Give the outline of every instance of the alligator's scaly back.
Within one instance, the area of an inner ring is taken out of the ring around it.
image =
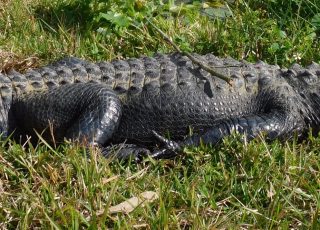
[[[295,65],[291,68],[286,69],[260,62],[253,64],[228,58],[218,58],[210,54],[202,56],[194,54],[196,58],[215,68],[221,73],[232,78],[232,86],[205,71],[180,54],[170,54],[144,58],[92,63],[75,58],[68,58],[45,67],[29,70],[24,75],[14,71],[0,75],[1,102],[0,107],[0,128],[3,133],[19,130],[19,134],[30,133],[35,128],[40,131],[48,126],[48,120],[55,123],[55,135],[60,138],[65,137],[76,139],[77,137],[86,138],[100,145],[123,142],[139,143],[156,141],[154,131],[163,134],[169,133],[173,139],[180,140],[187,135],[191,127],[196,134],[182,142],[178,145],[199,144],[200,139],[213,144],[234,130],[252,137],[261,132],[266,132],[269,138],[290,137],[295,132],[301,134],[311,127],[318,130],[319,124],[319,85],[320,67],[314,63],[305,69]]]

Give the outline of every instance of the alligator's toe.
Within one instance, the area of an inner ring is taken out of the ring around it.
[[[171,150],[169,149],[164,149],[166,148],[158,150],[157,150],[151,153],[149,156],[154,159],[171,159],[177,156],[178,156],[179,153],[176,151]]]
[[[175,152],[173,151],[177,151],[181,150],[181,147],[179,143],[172,140],[170,140],[159,134],[155,131],[153,129],[153,134],[158,141],[164,146],[164,149],[169,150]]]

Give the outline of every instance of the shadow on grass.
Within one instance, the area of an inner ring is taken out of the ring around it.
[[[67,30],[78,28],[82,32],[86,32],[91,30],[94,26],[94,19],[95,15],[90,6],[90,1],[75,1],[70,3],[66,2],[58,1],[57,3],[53,3],[49,6],[43,7],[43,5],[40,5],[35,8],[35,16],[42,26],[44,30],[51,32],[56,32],[60,28]]]

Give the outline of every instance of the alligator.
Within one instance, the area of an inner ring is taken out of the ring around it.
[[[305,68],[295,64],[289,68],[282,68],[262,62],[250,63],[244,60],[238,61],[229,57],[220,59],[212,54],[200,55],[194,53],[194,57],[233,80],[231,85],[205,70],[180,53],[171,54],[157,54],[152,57],[131,58],[126,60],[103,61],[94,63],[73,57],[66,58],[43,67],[31,69],[23,74],[13,70],[0,74],[0,132],[3,139],[9,136],[20,141],[26,136],[35,138],[41,135],[50,142],[60,143],[67,139],[76,140],[87,145],[98,146],[106,157],[141,159],[147,155],[156,158],[166,158],[175,156],[188,146],[196,146],[201,143],[214,145],[233,132],[239,133],[250,139],[262,134],[270,141],[276,138],[287,139],[295,136],[304,137],[311,129],[314,134],[319,133],[320,121],[320,66],[314,62]]]

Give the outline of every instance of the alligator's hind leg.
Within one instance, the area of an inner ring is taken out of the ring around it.
[[[16,98],[11,108],[10,112],[14,118],[14,125],[11,130],[19,129],[20,135],[29,134],[27,135],[35,136],[34,130],[41,134],[46,128],[47,130],[44,134],[44,138],[50,138],[51,136],[48,130],[50,123],[52,126],[52,133],[56,141],[62,141],[64,138],[77,139],[81,141],[85,140],[89,143],[93,144],[102,145],[106,143],[110,139],[117,128],[121,117],[121,102],[115,93],[105,85],[96,83],[77,83],[75,84],[70,84],[55,88],[45,92],[33,92]]]
[[[34,130],[43,134],[43,137],[50,142],[56,141],[61,142],[65,138],[84,142],[88,145],[92,145],[100,147],[103,155],[107,157],[124,158],[132,157],[137,160],[150,153],[148,149],[130,144],[119,144],[118,148],[104,147],[110,140],[117,129],[121,118],[122,110],[121,103],[117,95],[110,89],[106,85],[97,83],[77,83],[65,85],[50,90],[46,92],[34,92],[17,98],[13,104],[10,112],[14,117],[14,125],[11,130],[16,130],[18,137],[27,135],[36,136]],[[49,123],[53,128],[49,131]],[[47,128],[47,132],[43,132]],[[52,133],[54,139],[52,141]]]
[[[77,88],[77,93],[75,90],[73,98],[68,98],[68,100],[77,100],[78,102],[75,109],[76,111],[73,117],[73,121],[69,122],[70,126],[66,129],[65,138],[84,140],[96,145],[101,146],[111,139],[119,124],[122,112],[121,102],[112,90],[108,89],[105,85],[93,83],[79,85],[73,88]],[[68,107],[68,104],[64,105]]]

